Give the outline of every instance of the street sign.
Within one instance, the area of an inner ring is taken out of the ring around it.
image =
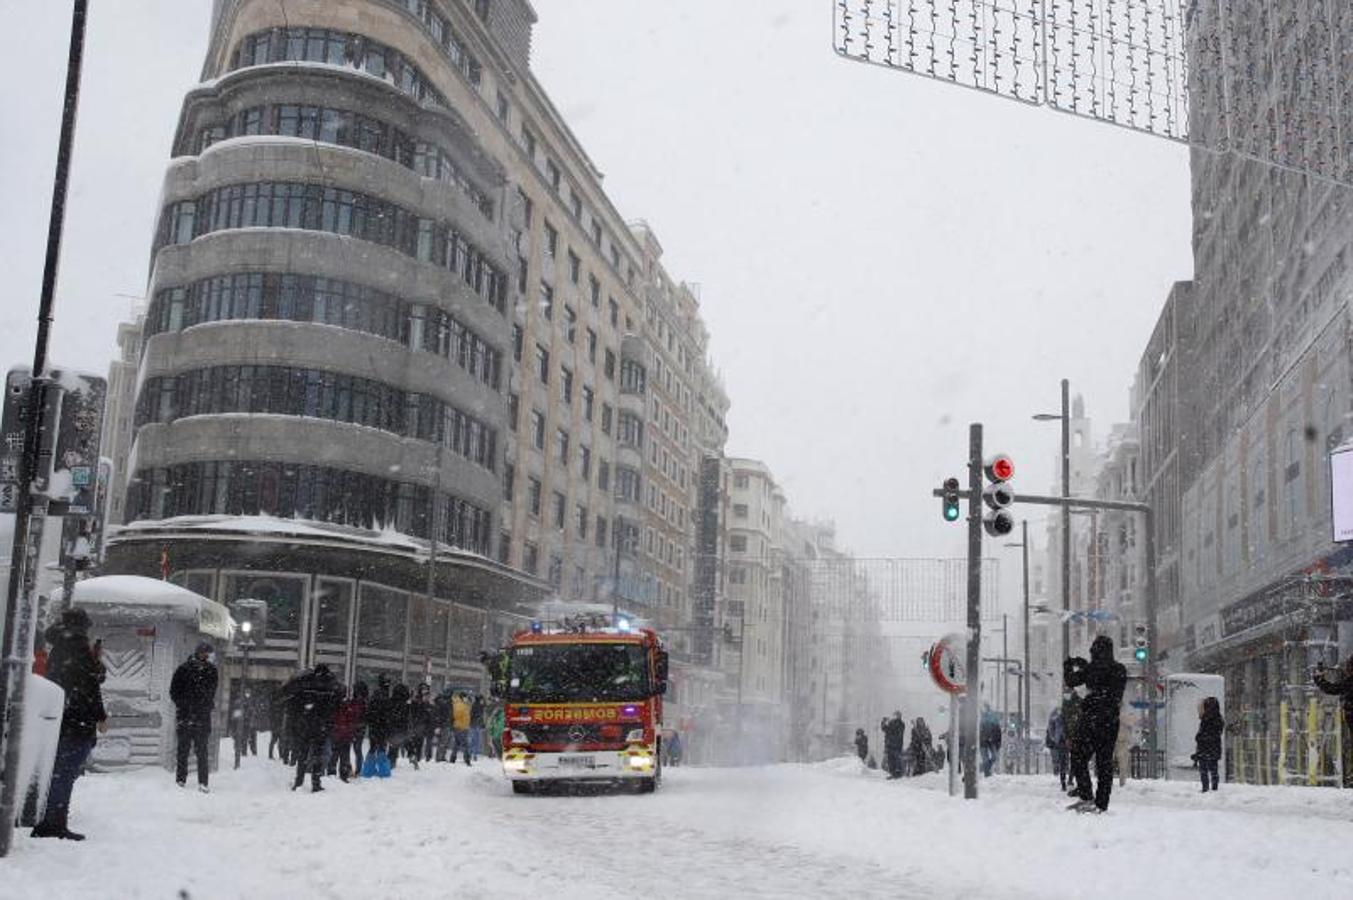
[[[965,658],[966,650],[966,643],[962,635],[952,633],[935,643],[928,654],[927,667],[933,682],[944,692],[950,694],[962,694],[966,689]]]

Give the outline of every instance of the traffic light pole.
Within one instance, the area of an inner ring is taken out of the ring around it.
[[[0,857],[6,856],[10,849],[17,802],[19,750],[22,738],[23,702],[27,663],[32,650],[32,635],[23,618],[32,616],[25,585],[33,497],[31,491],[40,449],[41,424],[48,365],[48,345],[54,305],[79,94],[88,0],[74,0],[62,121],[59,139],[39,311],[23,454],[19,466],[9,580],[6,599],[3,662],[0,674],[0,738],[3,743],[3,782],[0,786]]]
[[[1058,507],[1068,512],[1072,509],[1115,510],[1142,514],[1144,521],[1146,584],[1144,602],[1147,623],[1148,645],[1143,674],[1148,686],[1148,749],[1153,763],[1158,746],[1158,714],[1156,706],[1156,696],[1158,689],[1158,675],[1156,662],[1157,618],[1157,587],[1154,513],[1149,504],[1139,502],[1068,498],[1021,494],[1017,496],[1017,503]],[[974,509],[974,503],[981,503],[980,472],[976,485],[970,480],[970,490],[960,492],[960,498],[968,500],[971,513]],[[970,531],[969,624],[972,629],[972,539]],[[934,489],[934,496],[943,497],[944,489]],[[980,531],[978,552],[980,556]],[[980,443],[980,425],[978,433]]]
[[[967,622],[966,689],[961,726],[962,744],[960,748],[963,766],[965,799],[976,799],[978,795],[977,764],[977,744],[980,685],[981,601],[981,566],[983,521],[983,431],[981,423],[970,424],[969,486],[968,493]]]

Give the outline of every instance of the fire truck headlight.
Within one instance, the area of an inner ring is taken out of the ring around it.
[[[528,760],[523,757],[517,757],[515,758],[506,758],[503,764],[505,769],[515,772],[525,772],[528,768]]]
[[[626,743],[642,743],[644,740],[644,728],[637,728],[629,731],[626,737]]]
[[[629,766],[634,769],[644,770],[652,768],[653,764],[653,759],[651,755],[644,753],[629,756],[628,759]]]
[[[528,744],[528,739],[526,735],[523,731],[514,729],[509,731],[509,738],[512,743],[523,744]]]

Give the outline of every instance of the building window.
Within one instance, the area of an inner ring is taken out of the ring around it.
[[[558,231],[548,222],[544,222],[545,242],[545,252],[550,258],[554,258],[557,254],[558,246]]]
[[[544,450],[545,446],[545,432],[546,424],[545,415],[541,412],[533,409],[532,413],[531,426],[532,444],[538,450]]]
[[[538,518],[541,512],[542,492],[542,484],[539,479],[532,477],[528,477],[528,509],[531,516]]]
[[[603,371],[606,378],[613,381],[615,380],[616,368],[616,356],[613,350],[608,348],[604,352],[604,358]]]
[[[571,405],[573,397],[573,372],[566,367],[561,367],[561,398],[565,404]]]
[[[610,436],[612,429],[613,408],[608,404],[603,402],[601,413],[601,431],[605,434]]]
[[[555,445],[557,459],[562,464],[567,465],[569,457],[569,442],[570,440],[568,432],[563,429],[557,429]]]
[[[554,298],[554,292],[552,287],[546,282],[542,280],[540,284],[539,298],[539,304],[541,312],[546,320],[553,320]]]
[[[608,521],[605,517],[597,516],[595,526],[595,546],[603,548],[607,546]]]
[[[589,362],[595,365],[597,356],[598,342],[598,336],[595,330],[590,327],[586,329],[587,345],[587,357]]]
[[[505,464],[503,484],[504,488],[504,499],[510,502],[514,499],[515,489],[515,466],[512,464]]]
[[[548,350],[541,344],[537,344],[536,350],[537,366],[537,373],[541,384],[548,385],[550,376],[550,355]]]
[[[537,148],[537,141],[535,136],[531,130],[523,124],[521,131],[522,143],[523,148],[529,158],[534,159]],[[530,219],[529,211],[525,219],[529,225]]]
[[[567,254],[570,280],[575,285],[579,283],[580,277],[580,273],[581,261],[578,255],[570,249]]]
[[[514,361],[520,363],[522,359],[524,336],[524,330],[522,326],[514,323],[512,331],[512,348]]]
[[[558,192],[561,185],[561,171],[558,165],[551,159],[546,159],[546,180],[554,191]]]
[[[532,542],[528,541],[523,544],[522,563],[523,570],[529,574],[536,575],[538,570],[539,560],[539,550],[537,545]]]
[[[519,394],[511,391],[508,398],[509,426],[512,431],[516,432],[518,428],[520,400]]]
[[[564,308],[565,318],[565,339],[570,344],[576,343],[577,319],[577,315],[575,310],[570,306],[566,305]]]
[[[510,116],[510,104],[506,95],[499,89],[496,95],[496,111],[499,119],[504,123],[508,123]]]
[[[564,530],[566,515],[566,498],[562,493],[553,492],[553,521],[556,528],[560,530]]]
[[[748,508],[747,504],[733,504],[733,517],[740,519],[744,519],[748,518]]]
[[[594,308],[599,308],[600,303],[601,287],[599,279],[594,275],[589,274],[588,280],[589,282],[589,290],[591,303]]]
[[[745,489],[749,487],[749,476],[745,474],[737,474],[734,478],[734,487],[737,489]]]
[[[598,470],[597,485],[600,490],[604,491],[609,490],[610,478],[610,466],[608,462],[604,460],[598,460]]]
[[[557,589],[562,585],[563,566],[563,560],[561,556],[557,554],[552,554],[549,566],[548,577],[549,583]]]
[[[747,551],[747,538],[743,535],[732,535],[729,539],[729,547],[732,552],[743,553]]]
[[[590,520],[589,510],[584,505],[578,505],[576,509],[576,526],[578,539],[584,541],[587,539],[588,535]]]
[[[619,304],[612,298],[608,298],[609,320],[612,327],[618,327],[619,321]]]
[[[580,469],[581,475],[584,481],[589,481],[591,476],[591,449],[585,445],[580,448],[581,463],[580,461]]]

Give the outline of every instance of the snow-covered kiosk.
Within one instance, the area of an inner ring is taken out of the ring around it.
[[[100,770],[131,766],[158,765],[172,769],[175,764],[175,709],[168,692],[175,668],[189,657],[200,640],[211,641],[222,657],[233,634],[233,623],[225,606],[172,583],[139,576],[113,575],[78,581],[73,592],[73,606],[86,610],[91,619],[91,640],[102,640],[102,658],[108,674],[102,688],[110,728],[98,741],[91,761]],[[221,737],[224,684],[218,690],[218,708],[213,725],[213,737]],[[219,740],[209,742],[212,769],[217,767]]]

